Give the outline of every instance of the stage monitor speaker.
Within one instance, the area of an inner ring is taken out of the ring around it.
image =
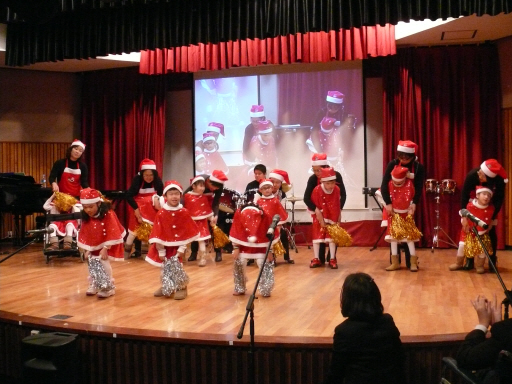
[[[22,346],[21,350],[22,356],[22,384],[55,384],[59,383],[66,384],[74,384],[78,382],[77,376],[78,374],[78,348],[77,335],[57,332],[51,332],[28,336],[22,340]]]

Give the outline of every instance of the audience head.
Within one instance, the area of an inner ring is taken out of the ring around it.
[[[379,289],[371,276],[365,273],[352,273],[345,278],[340,297],[341,312],[343,316],[355,320],[366,321],[370,321],[383,314],[383,306],[381,302],[381,294]]]

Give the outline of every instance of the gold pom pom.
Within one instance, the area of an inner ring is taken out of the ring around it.
[[[284,255],[285,253],[285,249],[281,241],[279,241],[272,246],[272,251],[275,257],[280,257]]]
[[[481,245],[476,236],[471,234],[467,234],[465,238],[464,249],[464,256],[467,258],[473,258],[479,255],[485,253]],[[481,236],[482,241],[489,254],[492,250],[492,247],[489,235],[486,233]]]
[[[283,182],[281,186],[282,191],[285,193],[286,193],[291,190],[292,186],[293,185],[288,184],[285,182]]]
[[[329,235],[333,240],[338,247],[347,247],[352,245],[352,239],[349,233],[338,224],[327,224],[326,229]]]
[[[143,242],[148,242],[153,227],[152,225],[144,221],[136,227],[134,231],[135,234],[138,239]]]
[[[212,228],[213,236],[213,240],[214,248],[222,248],[227,245],[230,241],[227,235],[216,225],[215,224]]]
[[[408,215],[404,220],[400,215],[395,213],[392,217],[390,229],[390,236],[397,240],[401,240],[416,241],[421,238],[422,234],[418,229],[415,224],[412,215]]]
[[[53,201],[54,204],[57,209],[62,212],[68,212],[77,202],[77,200],[72,196],[66,193],[59,192],[55,192],[55,197]]]

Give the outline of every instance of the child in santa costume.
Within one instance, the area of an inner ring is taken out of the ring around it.
[[[206,173],[209,173],[216,169],[221,170],[226,174],[228,174],[229,170],[222,156],[218,151],[218,147],[215,136],[212,132],[207,132],[203,134],[203,151],[202,153],[205,157],[206,163]]]
[[[78,234],[78,224],[77,220],[62,220],[49,223],[49,228],[53,228],[53,232],[48,238],[50,245],[45,249],[50,250],[59,250],[59,236],[63,237],[63,243],[62,250],[71,250],[72,248],[73,238]],[[43,204],[43,209],[51,214],[64,214],[76,212],[80,212],[82,208],[81,204],[77,202],[70,194],[66,197],[76,202],[73,206],[68,209],[61,209],[57,207],[55,202],[57,194],[66,195],[61,192],[56,192]]]
[[[323,153],[327,154],[327,159],[332,163],[336,162],[340,156],[341,140],[339,129],[336,129],[336,119],[332,117],[323,117],[320,123],[320,130],[312,130],[310,137],[306,142],[311,152],[316,153]]]
[[[214,148],[216,151],[219,149],[218,140],[221,134],[224,138],[225,137],[224,126],[223,124],[215,122],[211,122],[207,125],[205,133],[207,133],[213,135],[215,142]],[[203,140],[199,140],[195,145],[195,154],[197,155],[204,152],[204,142]],[[203,136],[204,138],[204,133]]]
[[[89,270],[89,279],[90,285],[85,295],[96,295],[101,298],[105,298],[115,294],[114,280],[112,277],[112,269],[109,260],[124,260],[123,255],[123,241],[126,231],[120,223],[110,203],[103,200],[99,191],[87,187],[80,192],[80,202],[83,207],[82,222],[77,241],[79,247],[85,250],[85,256],[88,260]]]
[[[264,163],[267,167],[272,168],[276,167],[277,163],[277,154],[274,137],[272,135],[273,130],[272,125],[268,120],[263,120],[256,123],[257,135],[253,136],[249,144],[249,155],[253,160],[254,165],[258,163]]]
[[[153,295],[157,297],[163,296],[170,297],[174,295],[174,299],[178,300],[185,299],[187,295],[187,286],[189,279],[182,265],[181,259],[186,250],[187,244],[199,238],[199,229],[190,214],[188,210],[184,208],[180,201],[183,191],[182,187],[176,180],[166,181],[164,186],[163,195],[165,202],[160,210],[156,215],[149,241],[151,245],[146,260],[151,264],[157,266],[163,266],[161,278],[162,286]]]
[[[140,164],[140,169],[138,174],[133,178],[132,183],[127,192],[127,201],[133,211],[129,216],[128,229],[128,235],[125,242],[124,249],[124,259],[130,259],[132,247],[136,236],[136,229],[140,224],[145,223],[152,225],[157,212],[161,208],[159,200],[159,196],[163,190],[163,183],[156,169],[156,165],[154,161],[146,158]]]
[[[465,258],[475,258],[474,266],[475,265],[477,274],[484,274],[485,254],[478,240],[472,230],[475,226],[488,252],[492,251],[491,241],[488,233],[489,229],[484,229],[470,220],[467,220],[467,226],[462,228],[460,234],[459,247],[457,253],[457,258],[455,263],[450,265],[449,268],[452,271],[463,269],[464,261]],[[495,210],[491,202],[493,193],[490,188],[482,186],[476,186],[476,197],[467,203],[466,209],[474,216],[483,222],[488,225],[492,222],[492,218]],[[462,216],[462,210],[458,213]]]
[[[410,215],[412,216],[412,210],[413,200],[415,193],[415,188],[412,180],[409,176],[409,168],[397,164],[391,172],[391,179],[388,184],[389,196],[391,200],[392,210],[395,215],[398,214],[404,221]],[[394,238],[391,233],[393,226],[393,217],[388,214],[386,210],[383,210],[383,220],[387,220],[387,230],[385,240],[390,242],[391,250],[391,265],[386,268],[387,271],[394,271],[400,269],[400,264],[398,258],[398,242],[406,242],[410,253],[410,272],[418,272],[418,259],[415,253],[415,247],[414,242],[419,240],[419,238],[411,240],[406,237],[398,238]]]
[[[321,168],[320,184],[315,187],[311,195],[311,200],[316,207],[315,211],[312,215],[313,222],[312,227],[312,236],[314,255],[314,259],[311,261],[310,268],[316,268],[322,265],[319,258],[320,248],[320,244],[324,243],[328,244],[331,256],[329,264],[332,269],[338,269],[337,260],[335,256],[336,252],[336,245],[331,238],[326,228],[326,224],[338,224],[341,220],[340,189],[336,184],[336,173],[334,168]]]
[[[288,217],[288,214],[281,203],[278,197],[273,194],[274,185],[271,179],[265,179],[260,182],[259,191],[262,195],[260,197],[257,193],[258,198],[255,200],[257,205],[262,208],[267,215],[272,218],[277,214],[280,218],[278,223],[278,227],[275,228],[274,235],[274,239],[282,239],[280,227],[285,223]]]
[[[206,266],[206,260],[205,256],[206,250],[206,241],[211,238],[209,223],[209,219],[213,217],[213,211],[211,205],[211,200],[204,194],[205,188],[205,179],[201,176],[197,176],[191,180],[192,191],[185,193],[183,197],[183,206],[188,210],[199,229],[200,234],[197,240],[198,244],[199,254],[190,256],[188,261],[193,261],[197,258],[199,258],[198,266]]]
[[[267,239],[267,232],[272,222],[272,217],[268,215],[259,207],[250,203],[235,212],[229,238],[233,244],[234,268],[234,288],[233,295],[237,296],[245,294],[246,288],[246,282],[245,267],[247,263],[247,259],[255,259],[260,268],[264,267],[258,288],[264,297],[269,297],[273,288],[274,282],[274,265],[269,251],[268,261],[264,262],[266,253],[271,240]],[[280,239],[272,237],[272,245],[276,243]]]

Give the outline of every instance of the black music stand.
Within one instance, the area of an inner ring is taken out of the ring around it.
[[[375,192],[377,192],[379,188],[377,188],[363,187],[362,192],[363,194],[371,196],[374,200],[382,213],[383,208],[381,205],[378,201],[375,195]],[[385,233],[387,229],[385,226],[381,232],[381,233],[376,241],[370,251],[372,251],[376,249],[380,240]]]

